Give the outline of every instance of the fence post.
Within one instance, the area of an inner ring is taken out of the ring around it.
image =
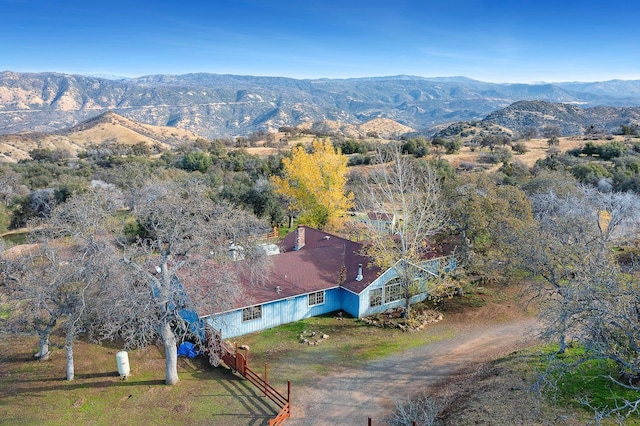
[[[372,421],[371,417],[368,417],[368,426],[372,426]]]
[[[289,404],[291,400],[290,397],[291,389],[291,385],[290,381],[288,381],[287,388],[287,401]]]
[[[234,343],[234,350],[235,366],[235,371],[239,371],[240,367],[238,364],[238,345],[237,341],[235,342]]]

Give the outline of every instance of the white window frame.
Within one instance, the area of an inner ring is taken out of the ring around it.
[[[375,288],[370,290],[369,295],[369,305],[370,307],[381,306],[383,303],[383,288],[381,287],[379,288]]]
[[[252,306],[245,308],[242,309],[242,322],[246,322],[262,318],[262,305],[254,305],[256,306]]]
[[[401,283],[394,279],[385,284],[384,289],[384,304],[389,303],[404,299],[404,292]]]
[[[309,293],[308,296],[308,305],[309,307],[314,306],[321,305],[325,303],[325,291],[317,291],[319,292]]]

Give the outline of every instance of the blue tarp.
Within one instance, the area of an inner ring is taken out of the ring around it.
[[[179,346],[178,351],[178,356],[182,356],[190,358],[192,358],[196,357],[199,353],[195,348],[194,344],[190,342],[184,342]]]

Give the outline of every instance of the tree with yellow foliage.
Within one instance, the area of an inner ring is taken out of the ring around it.
[[[312,146],[312,152],[307,152],[303,146],[294,147],[291,158],[283,158],[283,176],[274,176],[272,179],[276,192],[290,200],[289,211],[300,211],[299,221],[309,226],[322,229],[335,229],[339,226],[346,211],[353,206],[353,193],[345,194],[345,187],[347,179],[347,157],[338,150],[327,140],[323,142],[315,139]]]

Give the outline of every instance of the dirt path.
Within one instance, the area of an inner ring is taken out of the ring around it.
[[[297,389],[292,399],[292,416],[286,423],[291,426],[310,425],[367,425],[367,419],[371,416],[373,425],[384,425],[384,419],[394,407],[395,400],[417,395],[446,379],[455,380],[458,375],[472,371],[488,361],[530,345],[536,338],[536,322],[532,319],[518,319],[504,324],[465,324],[454,337],[409,350],[403,353],[370,363],[363,367],[346,372],[324,377],[312,385]]]

